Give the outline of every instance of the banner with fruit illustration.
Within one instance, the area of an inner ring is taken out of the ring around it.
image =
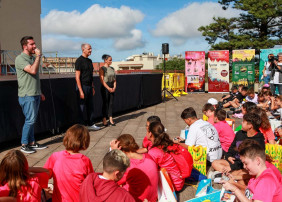
[[[233,85],[238,85],[242,84],[245,86],[250,87],[254,87],[255,75],[255,66],[254,62],[255,54],[255,49],[246,49],[244,50],[233,50],[232,53],[232,79]]]
[[[208,54],[208,91],[211,92],[229,92],[229,51],[227,50],[222,50],[218,51],[209,51]]]
[[[186,51],[185,54],[185,68],[186,86],[187,92],[204,92],[205,90],[205,52],[203,51]]]

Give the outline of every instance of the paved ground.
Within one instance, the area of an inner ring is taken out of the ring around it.
[[[95,172],[102,172],[102,159],[108,150],[109,148],[109,142],[120,135],[125,133],[133,135],[140,146],[141,144],[146,132],[145,125],[147,118],[152,115],[156,115],[160,117],[164,125],[167,129],[168,134],[173,138],[179,135],[181,130],[185,127],[185,124],[180,117],[181,112],[188,107],[194,107],[197,113],[198,117],[202,117],[201,109],[208,99],[212,97],[219,99],[222,95],[222,94],[201,93],[203,94],[191,94],[177,98],[180,100],[171,99],[163,103],[122,115],[115,118],[116,126],[112,126],[101,129],[101,130],[90,133],[91,139],[90,145],[88,149],[82,153],[88,156],[91,159]],[[50,155],[54,152],[64,150],[62,143],[63,134],[38,141],[42,144],[48,145],[48,149],[40,151],[34,154],[26,155],[30,166],[43,166]],[[179,195],[179,201],[184,201],[193,198],[195,195],[195,186],[185,186],[184,190]],[[8,149],[0,153],[0,159],[9,151]],[[236,120],[236,127],[240,121]],[[19,147],[14,148],[19,150]]]

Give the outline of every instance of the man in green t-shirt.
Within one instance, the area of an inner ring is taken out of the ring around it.
[[[25,122],[23,127],[22,134],[21,145],[22,143],[21,151],[27,153],[34,153],[36,149],[44,149],[48,147],[43,146],[35,142],[34,133],[34,125],[36,121],[40,103],[40,98],[43,102],[45,100],[45,96],[41,92],[40,85],[39,70],[41,54],[40,50],[36,48],[35,42],[31,36],[25,36],[20,41],[23,51],[21,54],[16,57],[15,63],[17,75],[18,85],[18,89],[19,103],[22,109],[23,113],[25,117]],[[32,56],[35,54],[36,57]]]

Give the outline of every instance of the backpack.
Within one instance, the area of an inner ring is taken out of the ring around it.
[[[188,150],[181,146],[177,144],[172,145],[174,146],[170,146],[167,148],[169,153],[169,151],[173,151],[175,152],[170,152],[171,156],[173,157],[176,164],[181,173],[182,180],[190,176],[193,166],[193,159],[191,155]]]

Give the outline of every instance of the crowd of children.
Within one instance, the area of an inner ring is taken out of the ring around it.
[[[79,152],[88,149],[90,142],[89,131],[84,126],[77,124],[68,129],[63,140],[65,150],[53,153],[47,160],[43,168],[35,167],[28,167],[27,159],[20,151],[14,150],[9,151],[2,160],[0,166],[0,201],[59,201],[124,201],[128,202],[135,201],[139,202],[146,201],[158,201],[159,172],[160,168],[165,168],[176,191],[182,191],[185,181],[191,174],[193,166],[193,159],[187,148],[191,146],[202,146],[207,148],[207,165],[211,165],[216,170],[207,176],[213,179],[219,176],[226,175],[229,180],[221,181],[223,187],[234,192],[238,199],[242,201],[254,200],[261,201],[282,201],[282,177],[278,170],[266,160],[270,160],[264,153],[266,143],[276,144],[274,133],[282,137],[282,128],[278,127],[273,133],[269,119],[273,117],[280,119],[282,110],[282,96],[273,97],[267,88],[263,88],[257,96],[252,89],[240,86],[233,87],[229,95],[225,96],[218,102],[213,99],[203,106],[202,111],[208,118],[207,122],[198,118],[194,109],[190,107],[182,112],[181,117],[189,129],[187,138],[178,137],[171,139],[158,116],[150,116],[146,122],[146,134],[140,149],[133,136],[129,134],[123,134],[110,142],[110,151],[103,158],[103,173],[96,173],[89,158]],[[226,120],[228,113],[223,108],[231,108],[229,115],[241,113],[243,117],[242,125],[238,128],[236,134]],[[53,181],[53,190],[48,189],[48,181],[51,177]],[[264,189],[266,194],[261,194]],[[270,187],[265,189],[264,185]]]

